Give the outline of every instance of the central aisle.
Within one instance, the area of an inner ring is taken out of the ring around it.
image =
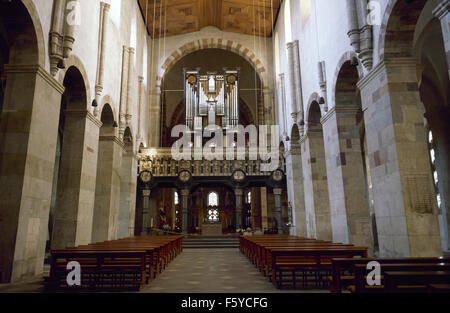
[[[239,249],[185,249],[166,269],[161,275],[140,291],[146,293],[254,293],[293,292],[304,292],[298,291],[278,290],[258,272],[256,268],[240,253]]]

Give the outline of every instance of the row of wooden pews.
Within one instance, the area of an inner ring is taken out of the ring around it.
[[[367,247],[359,247],[327,241],[318,240],[286,235],[267,235],[263,236],[240,236],[240,248],[242,253],[247,256],[252,263],[256,266],[258,270],[278,288],[283,288],[286,283],[293,287],[309,288],[312,284],[315,288],[328,288],[332,269],[332,258],[367,258]]]
[[[333,259],[332,270],[332,278],[331,291],[335,293],[340,293],[344,290],[349,290],[356,293],[383,293],[414,292],[428,292],[433,293],[446,292],[450,292],[450,258],[438,257],[430,257],[428,258],[363,258],[359,259],[341,258]],[[367,277],[375,269],[368,264],[375,261],[379,264],[379,272],[380,284],[369,284]]]
[[[310,287],[319,288],[329,288],[334,293],[340,293],[345,290],[357,293],[377,293],[420,292],[439,293],[450,292],[450,258],[439,257],[417,258],[367,258],[367,247],[358,247],[350,245],[286,235],[267,235],[263,236],[240,236],[240,248],[242,253],[247,256],[260,272],[278,288],[282,288],[288,283],[290,287],[306,289]],[[374,261],[379,265],[379,274],[375,277],[380,279],[375,283],[371,282]]]
[[[114,289],[126,289],[130,288],[138,290],[161,273],[174,258],[182,252],[182,245],[183,235],[175,236],[147,236],[133,237],[67,248],[60,250],[51,250],[50,274],[47,280],[46,287],[50,290],[64,289],[68,288],[67,277],[70,271],[67,267],[69,263],[74,261],[81,265],[81,288],[86,287],[92,290],[109,288]]]

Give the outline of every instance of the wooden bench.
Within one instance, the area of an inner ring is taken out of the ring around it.
[[[450,284],[450,271],[387,271],[384,273],[385,285],[385,292],[395,293],[402,292],[410,292],[414,291],[419,292],[424,292],[428,291],[427,286],[431,284]]]
[[[69,287],[67,284],[67,276],[71,270],[66,268],[70,262],[75,261],[80,264],[81,276],[81,288],[87,286],[91,289],[99,289],[107,287],[124,289],[125,288],[132,288],[138,290],[145,284],[145,252],[141,251],[75,251],[53,250],[51,256],[51,262],[50,275],[47,287],[52,290],[63,287]]]
[[[420,258],[334,258],[332,261],[332,276],[328,278],[331,280],[331,292],[336,293],[341,293],[344,287],[352,286],[351,290],[355,292],[355,266],[361,266],[366,267],[369,262],[376,261],[382,265],[385,264],[429,264],[450,263],[450,258],[426,257]]]
[[[302,288],[307,288],[311,277],[315,283],[315,287],[323,288],[328,286],[328,276],[331,271],[331,259],[334,257],[367,257],[367,247],[341,247],[335,246],[333,247],[311,247],[292,249],[291,248],[285,249],[269,249],[272,261],[271,269],[272,283],[278,288],[282,288],[284,282],[292,283],[295,289],[297,286],[297,282],[301,283]],[[286,280],[283,274],[287,272],[291,275],[290,279]],[[300,271],[300,275],[296,274]]]
[[[68,272],[65,267],[69,261],[76,261],[80,263],[82,274],[82,283],[93,289],[103,288],[105,286],[115,288],[124,288],[128,287],[139,288],[144,283],[148,283],[160,273],[164,270],[167,265],[182,251],[182,241],[185,236],[151,236],[133,237],[110,241],[101,242],[75,247],[71,247],[61,250],[51,250],[52,257],[50,275],[48,281],[51,288],[65,287],[65,277]],[[137,279],[139,279],[139,284],[136,283]]]
[[[427,287],[428,294],[429,293],[450,293],[450,284],[429,284]]]
[[[367,285],[367,269],[365,265],[359,264],[355,266],[355,293],[366,293],[381,292],[385,292],[384,279],[384,273],[386,272],[405,271],[409,272],[432,271],[450,271],[450,263],[444,264],[422,263],[406,263],[402,264],[400,263],[398,264],[382,264],[380,267],[380,279],[381,285],[377,286],[373,286]],[[427,285],[419,286],[422,290],[420,291],[425,291]]]

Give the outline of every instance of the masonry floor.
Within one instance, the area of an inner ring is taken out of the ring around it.
[[[164,272],[147,286],[141,289],[140,293],[253,293],[282,293],[329,292],[325,290],[278,290],[268,281],[258,271],[238,249],[184,249],[183,253],[178,256],[175,260],[171,262]],[[0,293],[43,293],[44,289],[42,284],[43,280],[41,278],[22,283],[14,284],[0,284]]]

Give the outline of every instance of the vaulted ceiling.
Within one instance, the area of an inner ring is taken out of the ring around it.
[[[280,5],[281,0],[138,0],[142,13],[150,34],[154,38],[164,37],[164,33],[168,36],[198,31],[205,26],[215,26],[224,31],[253,35],[271,37],[273,28]]]

